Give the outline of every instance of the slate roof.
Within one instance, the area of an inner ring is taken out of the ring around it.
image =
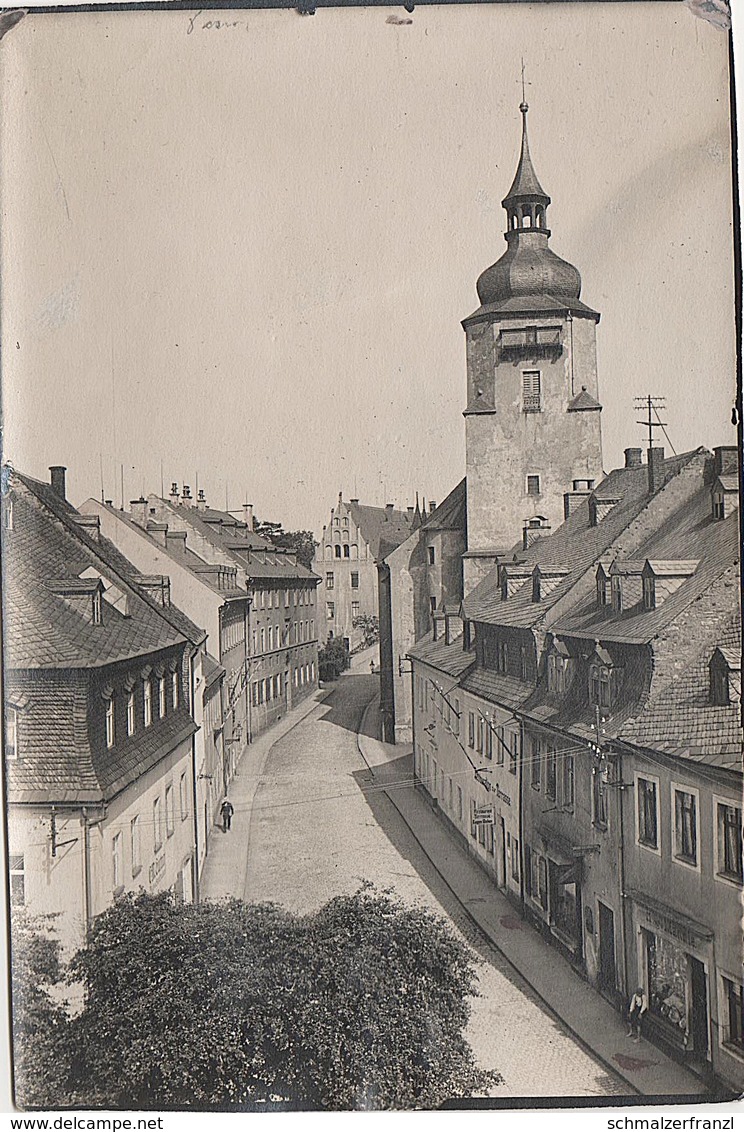
[[[401,544],[413,531],[411,519],[407,512],[353,503],[349,503],[348,508],[353,521],[357,525],[375,560],[380,560]]]
[[[408,656],[428,664],[453,677],[458,678],[475,663],[475,654],[464,650],[462,634],[450,639],[450,645],[445,644],[444,636],[440,635],[435,642],[433,635],[429,634],[409,649]]]
[[[575,315],[584,315],[599,322],[600,314],[576,298],[568,299],[547,294],[531,294],[512,297],[496,302],[483,304],[462,322],[464,326],[474,320],[500,314],[505,317],[524,314],[541,315],[550,315],[564,313],[569,310]]]
[[[741,771],[742,747],[741,702],[718,707],[710,702],[710,682],[708,665],[715,645],[709,644],[697,653],[686,668],[649,700],[641,714],[624,728],[621,738],[636,746],[655,750],[688,760]],[[725,632],[715,643],[723,650],[732,652],[740,665],[741,649],[741,619],[737,611]]]
[[[173,645],[185,643],[185,636],[111,564],[93,550],[96,544],[70,521],[68,525],[57,520],[40,502],[45,493],[37,491],[37,482],[13,472],[9,478],[14,499],[14,529],[4,533],[5,659],[8,668],[90,668],[145,654]],[[62,594],[53,592],[47,583],[67,577],[73,584],[82,572],[91,566],[129,595],[128,617],[103,601],[103,624],[96,625],[80,611],[80,604],[68,601]]]
[[[538,623],[545,615],[596,562],[607,557],[609,548],[649,501],[647,466],[615,469],[596,487],[596,496],[618,498],[611,511],[594,526],[590,525],[589,500],[583,500],[553,534],[538,539],[524,552],[519,544],[512,549],[512,557],[520,564],[535,564],[542,562],[567,566],[570,574],[539,603],[532,602],[532,587],[529,580],[506,600],[502,602],[497,569],[492,570],[463,601],[465,615],[469,620],[508,626],[529,627]],[[664,467],[668,477],[674,475],[696,458],[706,455],[704,448],[664,460]]]
[[[467,512],[467,493],[466,480],[464,477],[447,496],[421,524],[423,530],[466,530]]]
[[[567,408],[567,412],[586,411],[594,411],[601,410],[602,406],[596,399],[589,394],[585,387],[582,387],[581,392],[572,399]]]
[[[248,531],[244,525],[223,530],[216,523],[205,521],[204,515],[195,508],[174,507],[168,500],[160,500],[164,507],[190,526],[217,549],[222,551],[250,577],[258,579],[311,579],[317,576],[300,564],[292,561],[290,555],[277,548],[267,539]],[[250,552],[254,549],[265,553],[274,559],[268,562],[261,562]],[[208,509],[207,515],[221,515],[225,519],[232,518],[227,514]]]

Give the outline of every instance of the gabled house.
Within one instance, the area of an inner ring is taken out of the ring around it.
[[[97,525],[81,519],[65,499],[64,468],[54,468],[53,487],[7,469],[3,499],[5,743],[9,865],[12,903],[47,919],[68,953],[83,943],[91,919],[125,890],[171,890],[187,901],[197,894],[200,845],[207,833],[199,824],[195,791],[197,764],[194,716],[195,663],[205,636],[180,610],[152,596],[151,578],[138,585],[136,570],[112,553]]]

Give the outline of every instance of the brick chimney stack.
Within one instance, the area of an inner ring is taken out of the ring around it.
[[[250,503],[243,503],[243,520],[247,527],[249,532],[253,532],[253,505]]]
[[[190,485],[184,484],[183,487],[181,501],[183,506],[192,507],[194,502],[192,495],[191,497]]]
[[[633,447],[624,449],[625,459],[625,468],[642,467],[642,449]]]
[[[140,527],[146,527],[147,523],[147,502],[146,497],[142,496],[135,500],[130,500],[130,511],[133,519]]]
[[[653,447],[648,449],[648,471],[649,493],[653,494],[661,488],[665,481],[664,461],[665,455],[663,447]]]
[[[66,466],[50,466],[50,482],[53,490],[62,500],[66,500]]]

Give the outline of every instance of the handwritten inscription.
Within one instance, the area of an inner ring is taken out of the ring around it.
[[[230,20],[211,17],[205,17],[203,10],[201,10],[189,17],[186,35],[190,35],[196,31],[222,31],[233,30],[237,28],[247,28],[247,22],[240,20]]]

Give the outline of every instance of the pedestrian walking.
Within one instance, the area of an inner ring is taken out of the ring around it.
[[[640,1040],[642,1018],[648,1008],[648,1002],[643,987],[638,987],[630,998],[628,1013],[628,1036],[632,1036],[636,1042]]]
[[[223,834],[229,831],[231,827],[231,822],[234,811],[234,807],[229,800],[225,797],[220,808],[220,813],[222,821]]]
[[[376,674],[375,673],[375,664],[374,660],[370,660],[370,670],[372,675]]]

